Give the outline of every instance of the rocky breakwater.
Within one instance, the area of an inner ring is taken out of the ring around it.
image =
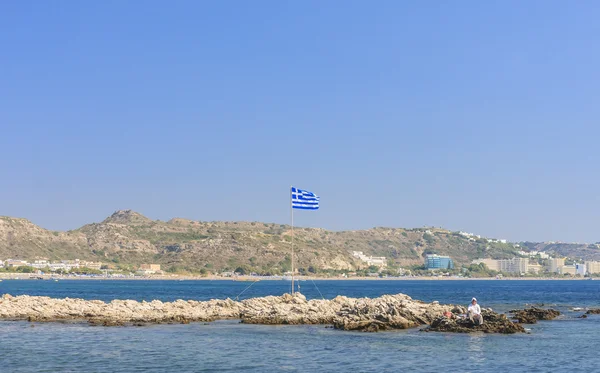
[[[151,323],[182,323],[206,321],[213,321],[219,319],[238,318],[240,311],[240,303],[231,300],[189,301],[179,300],[172,302],[163,302],[156,300],[150,302],[129,300],[114,300],[107,303],[97,300],[70,299],[72,298],[56,299],[48,297],[23,295],[14,297],[5,293],[0,300],[0,319],[7,320],[52,321],[87,321],[92,324],[107,325],[131,325]]]
[[[339,296],[331,300],[308,300],[301,294],[297,293],[293,296],[288,294],[249,299],[241,301],[226,300],[192,301],[177,300],[173,302],[121,300],[105,302],[99,300],[65,299],[22,295],[14,297],[7,294],[0,299],[0,319],[7,320],[51,321],[86,321],[98,325],[138,325],[150,323],[179,323],[212,321],[222,319],[241,319],[242,323],[263,324],[310,324],[333,325],[336,329],[372,331],[409,328],[429,323],[444,312],[454,307],[441,305],[437,302],[427,303],[412,299],[405,294],[387,295],[377,298],[351,298]]]
[[[438,316],[453,308],[453,306],[441,305],[437,302],[427,303],[413,299],[404,294],[390,295],[385,295],[378,298],[350,298],[343,296],[339,296],[331,300],[307,300],[301,293],[294,296],[286,294],[280,297],[273,297],[255,298],[242,301],[242,309],[240,316],[242,322],[256,324],[331,324],[334,328],[344,330],[355,330],[372,332],[385,330],[410,328],[429,323]]]
[[[294,296],[287,294],[280,296],[270,296],[259,298],[253,298],[245,300],[241,302],[242,307],[240,314],[240,318],[243,323],[254,324],[269,324],[273,325],[288,324],[294,325],[303,324],[332,324],[335,317],[339,311],[349,298],[339,296],[331,300],[307,300],[301,293],[295,293]]]
[[[7,294],[0,297],[0,320],[24,320],[45,322],[56,321],[88,322],[94,325],[139,325],[159,323],[175,323],[206,322],[224,319],[240,319],[243,323],[275,325],[286,324],[293,325],[304,324],[332,325],[336,329],[374,332],[385,330],[410,328],[429,324],[428,331],[463,332],[481,331],[491,333],[508,333],[525,332],[521,326],[512,322],[504,315],[500,315],[486,309],[482,312],[484,319],[484,325],[473,325],[471,321],[458,316],[467,312],[463,306],[442,305],[437,302],[428,303],[413,299],[405,294],[387,295],[376,298],[351,298],[339,296],[331,300],[308,300],[301,294],[297,293],[293,296],[288,294],[235,301],[230,299],[205,301],[179,300],[173,302],[121,300],[105,302],[99,300],[65,299],[23,295],[14,297]]]

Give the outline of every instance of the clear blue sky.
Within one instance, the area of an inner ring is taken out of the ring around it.
[[[596,1],[412,1],[41,1],[7,0],[0,3],[0,215],[25,217],[46,228],[65,230],[103,219],[117,209],[134,209],[153,219],[242,220],[289,223],[289,185],[311,190],[321,196],[321,210],[295,213],[296,224],[338,230],[370,228],[376,226],[401,227],[439,226],[513,240],[600,241],[600,125],[600,4]]]

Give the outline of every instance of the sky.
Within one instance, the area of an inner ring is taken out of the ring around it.
[[[512,241],[600,242],[600,150],[600,42],[599,1],[526,1],[263,1],[48,1],[8,0],[0,4],[0,215],[23,217],[47,229],[66,230],[101,221],[116,210],[133,209],[153,219],[187,218],[202,221],[225,220],[290,223],[289,186],[313,191],[322,198],[319,211],[294,211],[294,225],[339,230],[367,229],[374,227],[444,227]]]

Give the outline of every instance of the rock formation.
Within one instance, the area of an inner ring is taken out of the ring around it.
[[[475,325],[469,318],[461,318],[453,313],[451,317],[443,316],[437,317],[431,324],[429,328],[423,329],[425,331],[450,332],[461,333],[471,333],[476,332],[509,334],[520,333],[524,333],[525,329],[519,324],[514,323],[503,314],[499,314],[485,308],[482,312],[484,323],[480,325]]]
[[[108,303],[98,300],[70,299],[72,298],[56,299],[47,297],[22,295],[15,297],[5,294],[0,301],[0,319],[9,320],[52,321],[79,321],[86,320],[93,324],[108,325],[118,325],[148,323],[159,323],[201,321],[211,321],[219,319],[238,318],[240,310],[240,303],[231,300],[189,301],[179,300],[172,302],[163,302],[156,300],[150,302],[129,300],[114,300]]]
[[[510,313],[513,314],[513,318],[520,323],[531,324],[535,324],[539,320],[551,320],[555,318],[560,315],[559,311],[551,309],[544,309],[536,307],[533,307],[522,310],[511,310]]]
[[[339,296],[331,300],[307,300],[300,292],[293,295],[271,296],[235,301],[230,299],[205,301],[179,300],[172,302],[153,301],[115,300],[107,303],[99,300],[65,299],[23,295],[14,297],[5,293],[0,300],[0,320],[59,321],[86,321],[93,325],[141,325],[151,323],[176,323],[205,322],[223,319],[240,319],[242,323],[259,324],[308,324],[331,325],[336,329],[374,332],[385,330],[409,328],[431,324],[427,331],[506,333],[524,332],[523,327],[510,321],[505,315],[500,315],[488,310],[483,310],[484,324],[479,326],[456,316],[465,313],[465,308],[460,306],[442,305],[437,302],[428,303],[416,300],[404,294],[386,295],[376,298],[353,298]],[[549,310],[542,310],[547,311],[545,319],[549,319]]]
[[[347,298],[340,310],[333,320],[333,326],[338,329],[347,330],[375,331],[395,329],[405,329],[431,323],[435,318],[444,313],[451,310],[454,306],[440,305],[438,302],[428,303],[412,300],[409,296],[402,294],[395,295],[385,295],[381,297],[373,299],[366,298],[356,299]]]
[[[404,294],[387,295],[377,298],[351,298],[339,296],[331,300],[308,300],[301,294],[294,295],[270,296],[239,301],[230,300],[189,301],[179,300],[173,302],[121,300],[114,300],[107,303],[99,300],[65,299],[23,295],[14,297],[7,294],[0,299],[0,319],[9,320],[51,321],[81,320],[100,325],[123,325],[130,324],[211,321],[219,319],[240,319],[243,323],[266,324],[333,324],[335,328],[346,330],[358,330],[373,331],[413,327],[429,323],[442,313],[453,308],[436,303],[427,303],[415,300]]]

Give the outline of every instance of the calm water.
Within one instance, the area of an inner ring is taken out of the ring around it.
[[[24,322],[0,322],[0,372],[210,372],[233,371],[264,372],[287,371],[352,372],[399,372],[409,370],[415,372],[505,372],[598,371],[600,360],[595,351],[600,330],[600,315],[581,320],[574,317],[582,313],[569,311],[570,307],[600,307],[600,281],[316,281],[316,285],[326,299],[340,294],[355,297],[401,292],[426,301],[438,300],[443,303],[467,303],[475,295],[483,305],[500,311],[535,303],[544,303],[567,313],[559,320],[530,325],[531,335],[466,335],[423,333],[417,330],[399,331],[372,334],[337,331],[323,326],[265,326],[240,324],[234,321],[180,325],[159,325],[143,327],[92,327],[80,324],[32,324]],[[109,300],[113,299],[164,300],[187,299],[234,298],[244,291],[240,298],[268,295],[278,295],[288,290],[289,281],[262,281],[249,287],[250,283],[223,281],[39,281],[6,280],[0,283],[0,293],[23,294]],[[301,282],[301,291],[309,298],[320,298],[321,294],[311,281]]]

